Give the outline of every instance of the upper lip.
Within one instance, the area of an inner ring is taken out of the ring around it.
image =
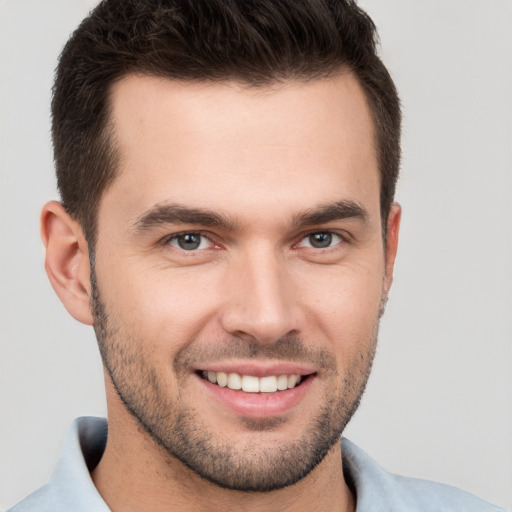
[[[206,371],[230,373],[236,373],[242,375],[249,375],[259,377],[286,375],[308,375],[317,372],[317,368],[313,365],[305,363],[287,362],[280,361],[278,362],[265,362],[257,363],[253,361],[249,362],[233,362],[208,363],[197,368],[196,371]]]

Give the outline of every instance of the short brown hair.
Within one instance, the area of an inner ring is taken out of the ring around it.
[[[354,0],[103,0],[74,32],[62,52],[56,74],[52,104],[52,132],[58,185],[64,207],[81,225],[92,248],[95,242],[97,209],[103,192],[115,177],[118,165],[114,131],[110,123],[109,96],[113,84],[127,74],[136,72],[188,81],[211,81],[234,80],[256,86],[287,80],[307,80],[325,77],[347,70],[355,74],[367,95],[374,119],[381,184],[380,199],[384,233],[399,171],[401,114],[398,96],[391,77],[377,54],[377,35],[374,23]]]

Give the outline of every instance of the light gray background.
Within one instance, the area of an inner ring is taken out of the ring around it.
[[[387,468],[394,472],[443,481],[466,489],[488,500],[512,508],[512,99],[512,2],[506,0],[367,0],[361,2],[379,25],[385,59],[401,92],[405,117],[403,173],[397,197],[405,209],[395,283],[385,317],[374,372],[362,406],[346,433]],[[89,0],[0,0],[0,330],[0,510],[8,507],[48,479],[67,426],[78,415],[105,415],[101,366],[92,329],[80,325],[69,317],[49,286],[43,270],[43,252],[38,233],[38,213],[44,201],[56,197],[49,133],[49,97],[56,57],[70,32],[96,2]]]

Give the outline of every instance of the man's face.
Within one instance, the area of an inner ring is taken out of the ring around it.
[[[234,489],[263,491],[288,485],[302,478],[323,459],[354,412],[365,385],[374,354],[381,306],[391,279],[386,272],[379,206],[379,180],[371,117],[363,92],[353,77],[346,75],[331,79],[252,89],[234,84],[186,84],[159,78],[129,76],[114,87],[112,117],[121,157],[119,175],[103,195],[99,211],[93,299],[95,326],[111,386],[148,435],[165,449],[165,453],[216,484]]]

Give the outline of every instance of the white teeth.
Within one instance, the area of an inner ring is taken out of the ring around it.
[[[228,383],[228,376],[226,373],[222,372],[217,372],[217,384],[222,387],[226,387]]]
[[[295,387],[299,378],[299,376],[297,375],[289,375],[287,378],[287,385],[288,389]]]
[[[269,377],[264,377],[260,379],[259,380],[259,391],[262,392],[273,392],[277,391],[277,377],[273,376],[267,376]]]
[[[276,381],[278,390],[284,390],[288,389],[288,376],[284,375],[281,375],[277,377]]]
[[[228,378],[227,387],[234,390],[240,390],[242,387],[242,379],[240,375],[235,373],[229,373]]]
[[[256,393],[260,392],[269,393],[273,393],[277,391],[282,391],[296,387],[301,381],[301,376],[296,374],[288,375],[268,376],[260,378],[248,375],[242,375],[235,373],[231,373],[207,371],[203,371],[202,374],[204,378],[214,384],[234,390],[241,390],[248,393]]]
[[[259,380],[257,377],[253,376],[243,375],[242,378],[242,390],[246,392],[257,393],[260,391],[259,386]]]

